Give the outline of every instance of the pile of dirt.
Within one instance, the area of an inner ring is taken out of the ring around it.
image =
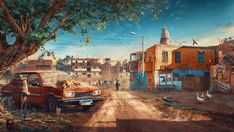
[[[19,113],[21,113],[21,111],[15,108],[14,102],[12,98],[10,97],[1,97],[0,100],[0,131],[42,131],[61,130],[72,129],[72,125],[70,125],[71,123],[58,115],[49,114],[43,111],[44,112],[41,112],[29,110],[26,111],[26,116],[23,116]]]
[[[46,113],[36,112],[32,112],[27,115],[27,118],[19,117],[17,115],[13,115],[9,112],[4,110],[3,106],[1,104],[0,107],[0,131],[52,131],[56,130],[58,131],[73,130],[74,127],[70,121],[66,120],[62,117],[59,116],[61,115],[55,115]]]

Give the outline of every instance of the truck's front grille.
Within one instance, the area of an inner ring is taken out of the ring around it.
[[[79,92],[75,93],[75,97],[83,97],[92,96],[92,93],[90,92],[80,92],[78,93]]]

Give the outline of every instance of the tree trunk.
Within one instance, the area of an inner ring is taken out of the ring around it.
[[[29,56],[35,53],[40,47],[40,46],[33,43],[26,44],[27,46],[28,47],[24,47],[23,41],[19,41],[21,42],[17,42],[13,45],[4,50],[0,51],[0,74],[1,74],[9,68]]]

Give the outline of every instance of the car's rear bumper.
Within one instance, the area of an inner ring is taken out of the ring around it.
[[[98,102],[103,100],[103,99],[99,97],[100,98],[74,98],[62,99],[58,99],[58,105],[62,107],[63,106],[69,105],[84,106],[91,106]]]

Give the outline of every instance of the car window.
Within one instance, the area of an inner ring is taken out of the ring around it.
[[[14,78],[16,80],[27,80],[27,78],[28,74],[16,74]]]
[[[28,77],[28,85],[31,86],[34,84],[35,86],[35,84],[39,84],[40,83],[40,79],[38,74],[30,74]]]

